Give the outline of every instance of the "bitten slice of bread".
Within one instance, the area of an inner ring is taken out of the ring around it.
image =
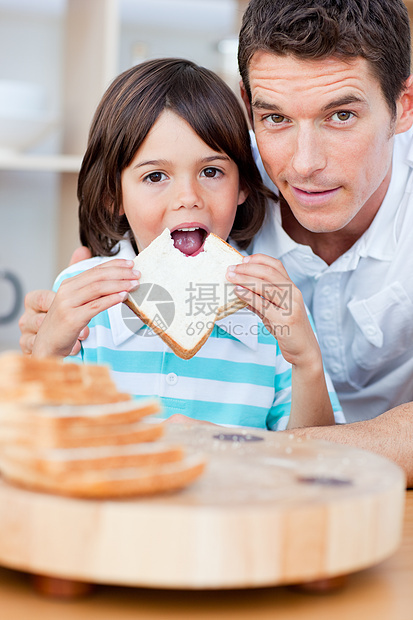
[[[191,359],[207,340],[213,329],[215,322],[247,305],[235,295],[234,287],[225,277],[228,266],[242,263],[242,255],[219,237],[210,233],[204,243],[203,251],[194,256],[187,256],[175,247],[168,228],[135,258],[135,268],[141,272],[139,288],[135,291],[131,292],[125,302],[145,324],[152,328],[172,350],[178,356],[184,359]]]

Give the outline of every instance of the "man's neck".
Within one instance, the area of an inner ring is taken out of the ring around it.
[[[348,226],[341,230],[330,232],[313,232],[303,227],[295,217],[286,201],[281,197],[280,202],[282,222],[283,228],[286,232],[294,241],[303,245],[307,245],[311,247],[314,253],[324,260],[329,266],[351,248],[354,244],[364,233],[368,229],[381,205],[382,199],[376,208],[359,212]],[[385,191],[382,197],[384,200]]]

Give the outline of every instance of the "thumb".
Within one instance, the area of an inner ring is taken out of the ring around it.
[[[92,256],[90,249],[84,246],[79,246],[81,247],[76,248],[72,255],[71,260],[70,258],[69,266],[81,261],[91,258]]]

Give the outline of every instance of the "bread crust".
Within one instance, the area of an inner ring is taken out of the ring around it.
[[[151,317],[146,314],[130,295],[123,303],[129,307],[135,314],[163,340],[178,357],[187,360],[191,359],[202,347],[208,339],[217,321],[218,321],[247,306],[247,303],[238,298],[220,306],[217,310],[215,316],[208,322],[212,325],[207,330],[192,347],[188,348],[183,346],[164,329],[158,326]],[[229,251],[234,257],[238,257],[240,263],[243,257],[243,255],[225,241],[213,233],[210,233],[208,237],[214,240],[215,243],[221,245]],[[151,250],[151,245],[143,251],[147,252]],[[187,257],[187,261],[196,260],[190,257]],[[178,252],[180,250],[173,250]],[[139,254],[136,260],[139,258]]]

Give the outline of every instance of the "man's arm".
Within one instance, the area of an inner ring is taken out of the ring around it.
[[[337,443],[349,445],[374,452],[395,462],[405,471],[407,478],[407,488],[413,488],[413,401],[394,408],[373,419],[341,425],[333,426],[304,428],[287,431],[297,436],[304,436],[331,441]]]

